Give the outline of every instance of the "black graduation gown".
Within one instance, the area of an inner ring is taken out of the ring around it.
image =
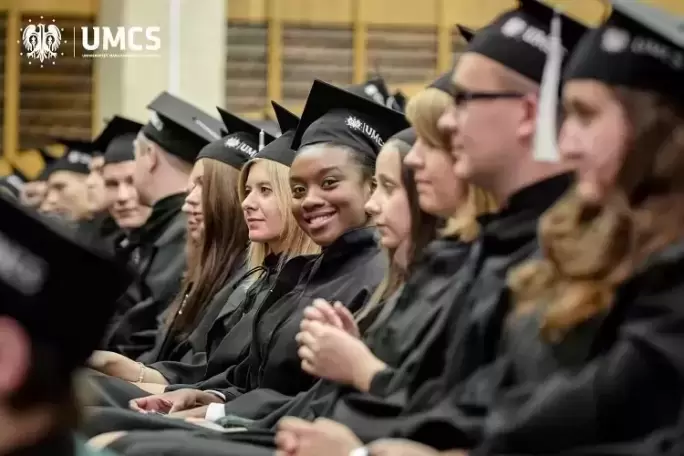
[[[398,294],[385,303],[377,321],[371,325],[365,338],[368,346],[375,355],[389,366],[398,366],[405,362],[417,342],[423,338],[433,322],[446,307],[450,290],[455,276],[468,255],[469,245],[453,239],[440,239],[430,244],[413,267],[405,285]],[[321,416],[326,416],[331,412],[331,408],[339,398],[353,390],[321,378],[310,390],[300,393],[294,398],[283,396],[256,404],[239,398],[226,406],[226,413],[244,418],[258,420],[249,427],[256,429],[272,429],[283,416],[296,416],[311,420]],[[390,367],[374,377],[371,383],[371,394],[381,396],[401,386],[392,382],[400,381],[392,375],[394,368]]]
[[[199,382],[202,378],[207,368],[207,351],[211,352],[211,347],[207,347],[207,340],[209,331],[219,315],[224,309],[229,298],[240,284],[245,276],[244,263],[244,258],[241,258],[224,285],[214,296],[206,307],[197,325],[187,337],[180,338],[169,329],[168,325],[159,330],[155,349],[157,353],[156,358],[160,360],[147,366],[162,374],[170,384]],[[148,395],[148,393],[129,382],[118,378],[101,375],[90,376],[90,381],[94,390],[91,405],[127,407],[130,400]]]
[[[229,401],[244,394],[246,402],[249,395],[256,404],[260,401],[264,390],[274,390],[281,394],[295,394],[310,387],[316,380],[301,370],[297,344],[295,340],[304,309],[317,297],[345,303],[352,311],[358,310],[370,296],[385,275],[386,259],[384,252],[377,246],[373,228],[363,228],[346,233],[325,249],[321,255],[308,258],[300,279],[293,283],[289,274],[283,274],[292,260],[286,264],[265,299],[261,304],[254,319],[251,343],[239,362],[230,368],[220,377],[194,386],[200,389],[213,389],[222,392]],[[98,425],[96,431],[131,429],[160,428],[160,421],[157,417],[137,416],[127,423],[123,423],[123,414],[116,414],[121,422],[107,429]],[[97,420],[100,425],[106,421],[113,423],[113,413],[104,413]],[[177,427],[177,420],[168,420],[168,428]],[[88,432],[93,432],[94,426]]]
[[[118,226],[108,212],[96,214],[93,218],[79,222],[76,229],[78,238],[84,240],[90,245],[96,245],[110,253],[114,253],[115,247],[115,241],[123,232]]]
[[[224,384],[220,390],[229,401],[247,392],[259,389],[271,389],[287,395],[293,395],[310,387],[315,379],[301,370],[295,336],[298,332],[304,309],[316,298],[323,298],[332,301],[341,301],[352,311],[358,310],[367,300],[381,281],[385,273],[386,257],[376,243],[374,228],[364,228],[347,232],[323,250],[321,254],[307,264],[296,286],[284,292],[279,292],[280,277],[267,298],[261,305],[254,320],[251,343],[246,357],[238,364],[227,370]]]
[[[669,428],[677,424],[684,397],[684,309],[682,305],[684,298],[684,240],[652,256],[631,278],[618,288],[613,307],[606,316],[598,316],[574,329],[558,344],[547,344],[538,337],[538,315],[517,318],[512,324],[506,354],[509,358],[516,384],[497,399],[485,422],[482,442],[471,455],[522,454],[536,455],[557,453],[591,445],[600,445],[644,439],[658,430]]]
[[[126,249],[138,274],[137,279],[119,300],[121,306],[130,308],[110,331],[103,344],[104,349],[120,353],[134,360],[154,346],[157,331],[163,313],[180,291],[181,282],[185,267],[186,219],[181,210],[185,194],[176,194],[167,197],[156,203],[146,224],[130,233]]]
[[[410,356],[417,358],[416,365],[407,369],[400,365],[395,375],[409,377],[402,381],[409,386],[380,399],[369,394],[351,394],[337,403],[331,418],[347,425],[365,442],[391,436],[404,437],[433,444],[434,435],[454,431],[448,426],[444,429],[433,424],[462,418],[458,412],[461,405],[469,411],[459,423],[463,429],[460,435],[469,444],[470,433],[478,430],[484,412],[499,384],[499,378],[485,377],[471,383],[465,381],[483,366],[487,366],[497,358],[502,326],[509,307],[506,276],[509,269],[534,255],[537,250],[536,236],[538,218],[569,188],[572,179],[570,175],[559,175],[534,184],[519,191],[509,199],[507,207],[497,214],[482,218],[482,228],[479,238],[472,246],[470,256],[462,271],[460,287],[446,312],[433,325],[431,330]],[[468,383],[467,394],[452,388]]]

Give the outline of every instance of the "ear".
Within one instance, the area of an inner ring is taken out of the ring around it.
[[[517,133],[520,138],[530,142],[535,133],[536,129],[538,106],[538,94],[527,94],[522,98],[521,109]]]
[[[0,317],[0,397],[6,397],[17,391],[24,382],[30,365],[31,342],[28,335],[23,327],[15,320],[8,317]]]
[[[149,144],[146,151],[148,171],[152,172],[159,166],[161,157],[160,156],[160,151],[158,147],[154,144]]]

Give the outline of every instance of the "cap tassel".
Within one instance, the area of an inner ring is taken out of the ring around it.
[[[561,38],[561,20],[557,9],[551,23],[550,44],[541,84],[538,110],[536,124],[536,131],[534,139],[534,157],[536,161],[551,162],[560,162],[557,140],[558,130],[558,120],[559,88],[563,54],[563,50]]]
[[[265,134],[263,128],[261,131],[260,129],[259,137],[258,150],[261,151],[265,146]]]

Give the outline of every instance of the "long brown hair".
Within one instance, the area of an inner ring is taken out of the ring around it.
[[[172,311],[169,315],[174,329],[182,333],[189,333],[194,328],[204,309],[213,297],[227,282],[244,256],[248,243],[248,233],[237,188],[240,173],[233,167],[213,159],[203,158],[202,163],[204,169],[202,181],[202,207],[204,228],[202,237],[193,255],[189,258],[187,272],[183,281],[182,292],[171,307]],[[182,304],[183,308],[182,313],[177,312]]]
[[[614,192],[601,207],[593,207],[586,204],[572,191],[547,211],[540,221],[540,241],[544,255],[544,260],[528,262],[511,271],[508,280],[519,310],[543,307],[541,333],[548,340],[557,341],[574,327],[600,313],[610,311],[616,290],[649,255],[660,250],[684,235],[684,107],[675,105],[660,95],[624,88],[615,88],[614,93],[625,111],[630,131],[625,158],[620,170]]]
[[[435,239],[437,232],[438,218],[425,212],[420,208],[413,170],[404,164],[404,159],[411,149],[411,145],[399,139],[391,139],[382,148],[392,148],[398,151],[401,169],[401,180],[406,193],[411,217],[410,244],[407,254],[407,268],[403,269],[394,260],[395,250],[388,250],[389,264],[385,277],[364,307],[357,316],[357,322],[368,316],[379,305],[383,303],[401,287],[415,260],[429,243]]]

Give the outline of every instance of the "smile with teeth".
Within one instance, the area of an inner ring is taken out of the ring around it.
[[[307,217],[307,222],[312,228],[316,228],[322,226],[334,216],[334,213],[329,213],[327,214],[321,214]]]

